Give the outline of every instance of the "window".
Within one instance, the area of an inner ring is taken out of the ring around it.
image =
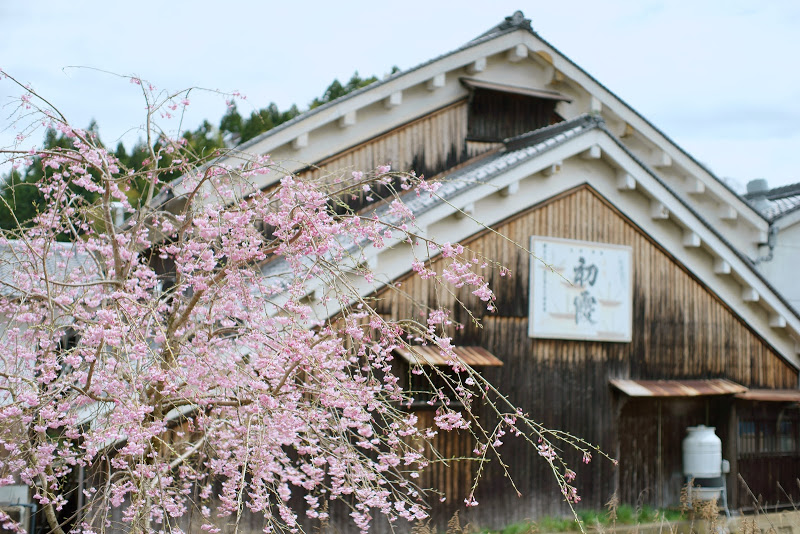
[[[740,456],[757,455],[770,455],[793,454],[800,452],[800,422],[794,413],[790,418],[783,413],[773,419],[758,419],[740,420],[738,428],[738,451]]]

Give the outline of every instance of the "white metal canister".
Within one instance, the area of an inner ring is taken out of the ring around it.
[[[683,462],[683,469],[684,475],[696,478],[712,478],[721,476],[722,460],[721,440],[715,433],[715,428],[701,425],[694,427],[687,427],[687,435],[682,442]]]

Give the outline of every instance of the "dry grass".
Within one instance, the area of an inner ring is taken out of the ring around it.
[[[800,505],[792,504],[793,511],[769,514],[760,501],[745,485],[753,503],[754,514],[750,515],[739,515],[729,520],[721,511],[717,500],[699,500],[690,498],[694,487],[691,481],[681,489],[679,510],[654,510],[641,505],[634,508],[620,503],[616,494],[609,499],[604,512],[590,511],[579,511],[576,518],[562,518],[544,517],[535,522],[530,520],[515,523],[500,529],[483,529],[468,525],[462,527],[457,517],[449,523],[445,534],[543,534],[553,532],[588,531],[604,534],[800,534]],[[411,531],[415,534],[436,534],[435,530],[428,529]]]

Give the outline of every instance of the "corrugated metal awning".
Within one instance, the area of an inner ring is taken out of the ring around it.
[[[547,99],[561,101],[572,102],[572,99],[563,94],[556,91],[541,89],[536,89],[496,83],[465,77],[459,78],[463,85],[470,89],[482,89]]]
[[[399,348],[395,350],[399,355],[409,363],[413,365],[418,365],[441,366],[448,365],[446,359],[441,353],[441,349],[433,345],[427,345],[423,346],[413,346],[411,351],[404,348]],[[454,353],[463,363],[472,367],[487,367],[502,366],[504,363],[484,348],[475,346],[459,346],[454,349]]]
[[[800,402],[800,390],[794,389],[773,390],[771,389],[750,389],[747,391],[736,395],[737,398],[745,400],[768,402]]]
[[[747,392],[748,388],[725,379],[689,380],[640,380],[612,379],[609,384],[631,397],[660,397],[664,398],[675,397],[687,397],[717,395],[732,395]]]

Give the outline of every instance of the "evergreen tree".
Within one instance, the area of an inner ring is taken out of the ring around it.
[[[267,107],[254,111],[245,119],[235,105],[231,106],[222,117],[217,129],[207,120],[194,130],[185,132],[182,137],[187,141],[187,153],[192,155],[196,161],[210,157],[226,146],[245,142],[300,115],[301,111],[294,104],[282,112],[275,103],[270,103]],[[18,227],[14,215],[23,224],[31,220],[37,213],[38,207],[42,205],[43,198],[36,185],[45,177],[40,158],[34,158],[30,166],[20,170],[16,169],[1,178],[0,187],[0,228],[5,229]],[[337,78],[330,84],[321,97],[315,98],[309,105],[309,109],[313,109],[378,81],[377,76],[361,77],[356,70],[347,83],[343,85]],[[129,152],[121,141],[113,152],[122,167],[129,172],[141,170],[150,156],[150,151],[144,141],[139,140]],[[73,141],[49,128],[45,133],[43,145],[44,150],[71,149]],[[132,181],[131,189],[126,192],[132,204],[136,206],[147,185],[142,177]],[[91,135],[98,138],[98,127],[94,119],[86,130]],[[167,155],[159,164],[162,169],[172,162]],[[94,202],[96,196],[83,192],[87,202]],[[393,66],[391,74],[398,72],[400,68]]]
[[[4,176],[0,185],[0,228],[7,230],[29,225],[44,202],[44,198],[37,185],[45,176],[45,170],[40,157],[34,157],[29,165],[21,171],[14,169],[8,175]],[[49,151],[68,150],[73,148],[73,140],[51,129],[47,129],[44,136],[42,152]],[[86,131],[89,135],[97,137],[97,124],[93,119]],[[87,195],[88,202],[95,201],[96,194]]]
[[[198,159],[208,157],[224,146],[222,135],[220,129],[216,129],[209,121],[205,120],[196,130],[185,132],[182,137],[187,140],[190,153],[194,154]]]
[[[330,84],[321,98],[316,98],[310,103],[309,108],[313,109],[327,103],[346,95],[379,80],[376,76],[371,76],[367,78],[361,78],[356,70],[353,75],[344,87],[337,78]],[[400,70],[395,65],[392,69],[392,74]]]

